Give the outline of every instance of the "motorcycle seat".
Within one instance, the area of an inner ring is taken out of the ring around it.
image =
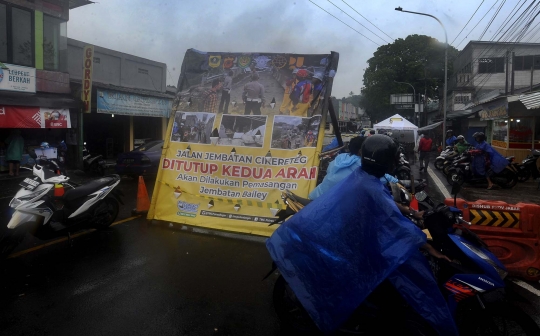
[[[67,190],[62,198],[66,201],[74,200],[83,197],[87,196],[92,193],[97,191],[104,187],[110,185],[114,181],[120,177],[116,178],[113,174],[113,176],[104,177],[96,180],[91,181],[87,183],[72,189]]]

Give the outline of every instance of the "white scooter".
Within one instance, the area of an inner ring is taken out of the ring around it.
[[[114,189],[120,182],[120,177],[116,175],[110,175],[78,186],[68,183],[69,178],[63,175],[57,175],[52,171],[36,164],[32,169],[34,177],[23,180],[20,184],[21,188],[12,200],[9,205],[14,211],[7,227],[6,233],[0,241],[0,257],[6,257],[22,240],[27,232],[40,239],[44,240],[66,235],[70,238],[71,233],[83,229],[91,228],[102,229],[106,228],[112,224],[118,215],[122,192]],[[54,190],[64,186],[69,187],[62,196],[54,197]]]

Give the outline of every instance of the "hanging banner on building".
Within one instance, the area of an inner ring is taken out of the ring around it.
[[[482,121],[487,120],[508,119],[508,103],[506,97],[501,101],[494,102],[483,104],[484,109],[478,113]]]
[[[71,128],[71,123],[69,109],[56,109],[33,107],[5,106],[0,106],[0,128]]]
[[[36,69],[28,67],[4,63],[4,67],[8,69],[0,68],[0,91],[16,91],[21,92],[36,93]]]
[[[81,93],[81,98],[83,102],[83,113],[91,113],[91,106],[92,84],[93,69],[94,45],[86,45],[83,50],[83,77]]]
[[[324,137],[324,119],[321,112],[327,109],[326,103],[330,94],[331,80],[328,75],[337,69],[338,54],[302,55],[259,53],[205,53],[190,49],[185,55],[178,87],[177,97],[173,105],[174,114],[170,120],[162,158],[148,218],[230,231],[269,236],[276,227],[267,225],[275,220],[274,214],[285,207],[281,198],[281,192],[287,189],[305,198],[316,185],[320,153]],[[215,58],[224,59],[235,64],[229,68],[208,66]],[[223,89],[223,84],[232,83],[231,90]],[[283,60],[290,60],[288,66],[283,66]]]
[[[169,117],[172,105],[172,99],[144,96],[122,92],[97,89],[97,112],[102,113],[137,116],[162,117],[168,118]]]

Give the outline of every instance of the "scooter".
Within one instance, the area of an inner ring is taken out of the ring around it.
[[[518,179],[520,182],[524,182],[528,180],[531,176],[535,180],[540,178],[540,172],[537,167],[537,161],[540,156],[540,151],[535,149],[536,150],[531,150],[531,154],[526,157],[520,164],[515,164],[518,171]]]
[[[120,183],[120,177],[116,175],[111,175],[80,185],[69,184],[69,178],[58,174],[35,163],[32,169],[34,177],[24,179],[20,184],[21,188],[11,201],[9,205],[14,211],[7,227],[6,233],[0,243],[0,257],[6,257],[22,240],[27,232],[40,239],[44,240],[66,235],[70,237],[71,233],[80,230],[89,228],[104,229],[111,225],[117,217],[119,210],[119,203],[123,204],[121,199],[122,193],[114,188]],[[70,188],[61,196],[55,196],[56,189],[65,187]]]
[[[532,319],[519,308],[504,300],[505,279],[507,271],[500,261],[489,251],[486,244],[474,233],[467,228],[472,224],[463,219],[460,209],[443,205],[433,206],[434,202],[429,197],[425,191],[420,191],[413,196],[426,210],[423,223],[433,239],[428,243],[454,261],[452,262],[426,255],[435,278],[462,335],[505,335],[510,332],[522,335],[540,335],[540,329]],[[415,334],[424,335],[434,334],[426,322],[411,314],[410,307],[405,304],[397,291],[387,281],[383,281],[366,299],[339,331],[349,334],[379,334],[390,318],[395,319],[392,323],[402,323],[399,328],[417,329]],[[316,334],[320,333],[309,315],[299,301],[284,277],[280,274],[274,286],[273,297],[274,307],[284,329],[299,334]],[[283,220],[299,211],[311,202],[286,191],[283,198],[288,207],[277,214]],[[454,184],[452,193],[456,195],[459,191],[459,185]]]
[[[444,166],[445,161],[450,161],[452,160],[459,155],[458,152],[454,151],[454,148],[450,146],[447,146],[445,150],[441,152],[439,156],[435,159],[434,164],[434,165],[437,170],[441,170],[445,167]]]
[[[99,155],[94,155],[89,152],[86,146],[86,142],[84,142],[83,153],[83,167],[85,171],[95,173],[103,177],[106,167],[107,169],[107,163],[103,157],[103,155],[97,154]]]
[[[448,183],[451,185],[455,183],[461,185],[465,182],[474,184],[479,183],[486,183],[486,177],[484,176],[476,175],[471,164],[472,156],[479,155],[483,155],[481,150],[469,150],[464,152],[460,158],[454,162],[448,173],[447,178]],[[518,178],[517,171],[514,165],[512,165],[513,157],[508,157],[509,164],[500,172],[490,177],[493,182],[494,183],[506,189],[512,188],[517,184]]]

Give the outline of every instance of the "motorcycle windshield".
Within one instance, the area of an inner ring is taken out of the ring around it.
[[[378,179],[358,169],[345,179],[299,212],[279,227],[267,241],[266,245],[272,258],[304,307],[321,330],[327,332],[337,329],[378,285],[388,277],[411,305],[443,335],[455,335],[455,327],[450,313],[426,262],[418,262],[420,255],[418,248],[426,243],[426,236],[399,212],[389,193]]]

